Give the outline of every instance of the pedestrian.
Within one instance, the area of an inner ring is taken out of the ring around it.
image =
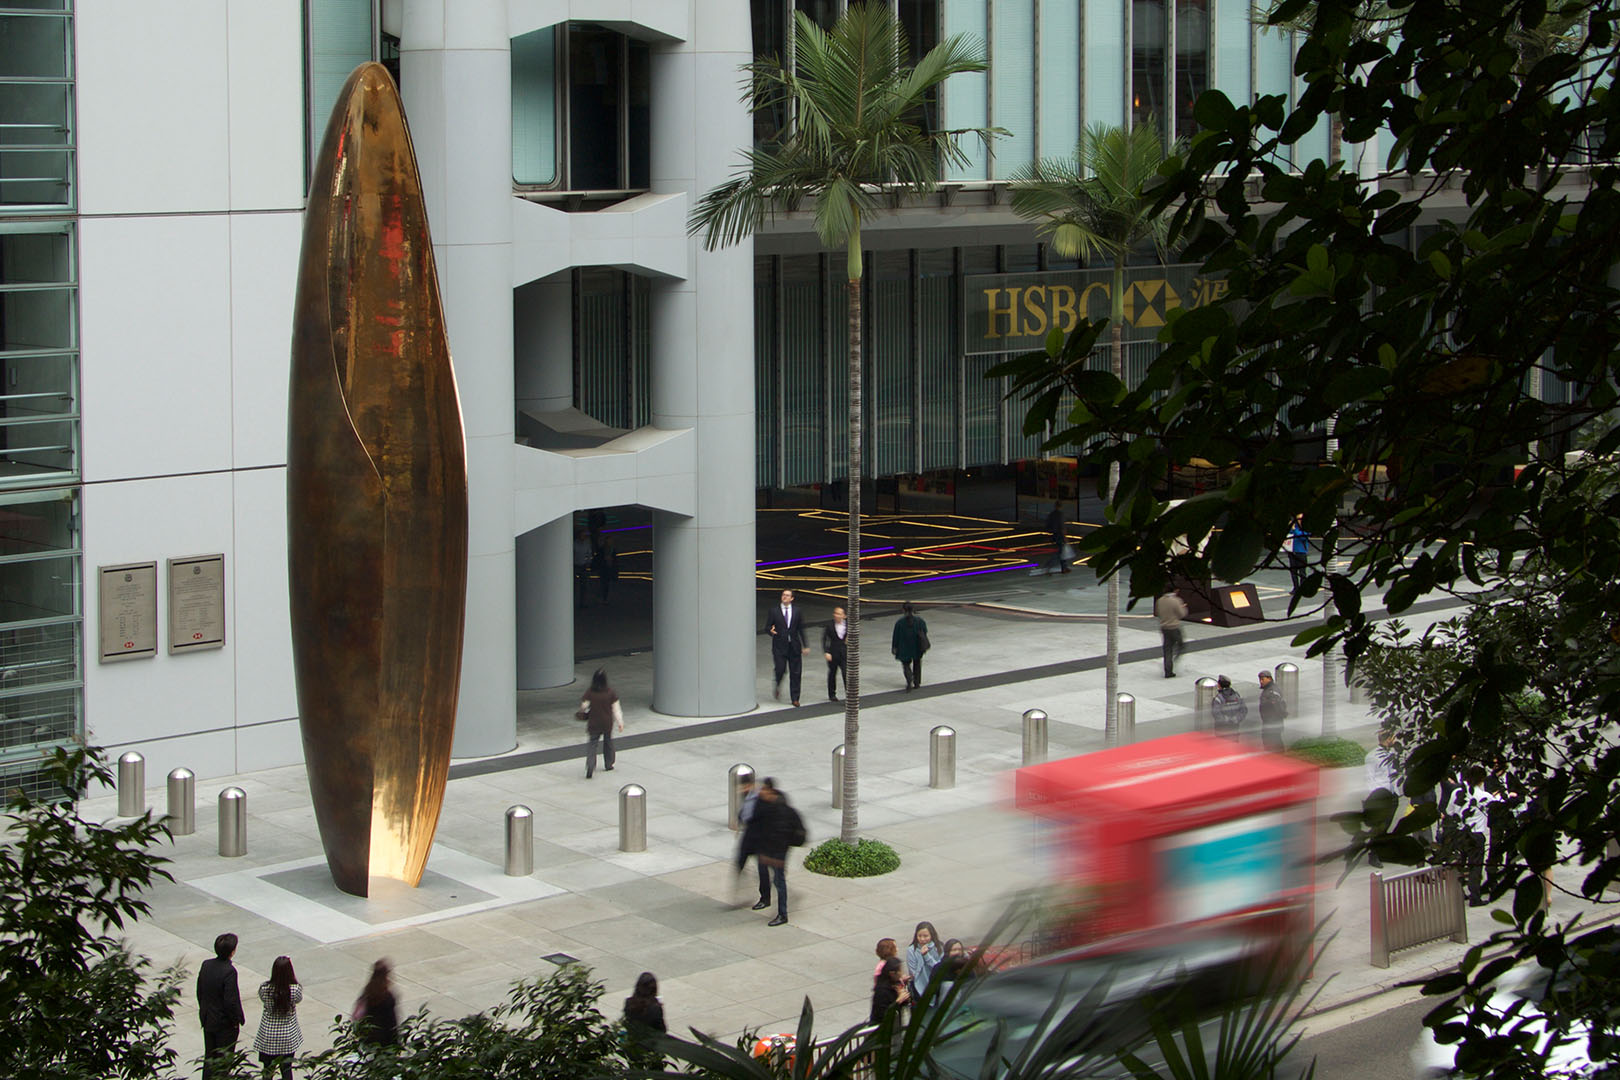
[[[576,607],[581,610],[585,608],[590,579],[593,550],[585,530],[576,530],[573,545],[573,562],[576,590]]]
[[[1369,798],[1386,797],[1392,799],[1399,798],[1396,788],[1393,746],[1394,738],[1393,731],[1387,727],[1380,729],[1377,735],[1377,745],[1365,758],[1365,769]],[[1383,867],[1382,859],[1375,850],[1368,850],[1368,862],[1373,868]]]
[[[1266,749],[1278,752],[1284,750],[1283,733],[1283,724],[1288,714],[1286,700],[1274,681],[1270,670],[1262,670],[1258,675],[1260,689],[1258,701],[1258,708],[1261,724],[1262,743]]]
[[[940,984],[942,988],[939,993],[944,994],[944,984],[959,981],[966,981],[976,976],[972,956],[959,939],[949,939],[944,946],[944,955],[931,976],[930,982]]]
[[[886,960],[898,956],[898,946],[894,938],[886,937],[878,941],[875,950],[875,954],[878,959],[874,972],[874,978],[881,973]]]
[[[935,969],[944,957],[943,943],[931,922],[923,921],[916,925],[913,938],[906,952],[906,966],[911,985],[913,998],[918,1001],[924,1000]]]
[[[586,716],[588,742],[586,778],[592,778],[595,770],[598,740],[602,743],[605,771],[612,771],[615,766],[616,756],[613,740],[614,729],[622,733],[624,726],[619,696],[609,685],[604,669],[595,670],[590,688],[586,691],[580,705],[580,709]]]
[[[663,1058],[656,1048],[656,1040],[668,1032],[662,1004],[658,997],[658,981],[651,972],[643,972],[638,976],[632,996],[625,999],[623,1013],[626,1042],[631,1053],[632,1064],[644,1069],[662,1069]]]
[[[921,664],[923,656],[931,646],[927,631],[927,624],[921,617],[916,615],[912,604],[907,602],[902,605],[902,614],[897,620],[893,630],[891,648],[892,653],[900,663],[908,692],[921,686]]]
[[[231,959],[238,945],[238,937],[233,933],[222,933],[214,941],[215,956],[204,961],[199,968],[196,992],[204,1043],[203,1080],[229,1074],[229,1058],[234,1054],[241,1027],[246,1023],[239,992],[238,976]]]
[[[1309,535],[1303,527],[1303,514],[1296,514],[1292,521],[1286,544],[1291,582],[1291,591],[1296,595],[1300,593],[1304,585],[1309,547]]]
[[[788,923],[788,902],[785,871],[788,849],[805,844],[806,832],[801,817],[777,787],[773,778],[766,777],[762,784],[750,827],[757,830],[755,857],[760,866],[761,897],[753,910],[762,910],[770,906],[772,886],[775,892],[777,914],[767,925],[774,927]]]
[[[260,985],[258,993],[263,1009],[254,1045],[259,1054],[265,1080],[279,1067],[281,1080],[291,1080],[293,1056],[301,1045],[302,1039],[296,1009],[303,996],[289,957],[284,955],[276,958],[272,966],[270,979]]]
[[[1059,503],[1055,503],[1046,520],[1046,529],[1051,534],[1054,547],[1054,558],[1062,574],[1071,573],[1069,563],[1073,561],[1074,552],[1069,546],[1066,535],[1066,522]]]
[[[360,1040],[373,1046],[392,1046],[396,1044],[398,1029],[397,1000],[390,986],[391,967],[386,959],[379,959],[374,963],[371,974],[351,1012],[351,1021],[358,1027]]]
[[[802,674],[802,656],[809,651],[805,638],[802,612],[796,607],[794,590],[788,589],[781,593],[779,606],[770,612],[767,619],[766,629],[771,638],[773,665],[773,698],[779,701],[784,673],[789,675],[790,699],[794,707],[800,706]]]
[[[617,558],[615,545],[611,539],[603,539],[593,550],[592,569],[598,579],[600,600],[605,604],[609,601],[611,591],[618,578]]]
[[[900,960],[894,956],[883,961],[874,979],[869,1024],[879,1024],[890,1011],[902,1008],[912,1000],[907,989]]]
[[[837,680],[843,677],[847,693],[847,646],[846,642],[847,628],[845,609],[841,607],[834,607],[832,621],[823,629],[822,642],[824,655],[827,665],[828,700],[835,702],[840,700],[837,694]]]
[[[752,855],[757,855],[758,830],[752,821],[759,802],[758,794],[759,788],[753,775],[749,774],[739,778],[739,807],[737,816],[739,833],[735,865],[736,872],[733,890],[734,906],[742,906],[735,899],[748,858]],[[759,873],[760,893],[763,898],[768,892],[769,881],[766,869],[756,859],[756,868]]]
[[[1487,903],[1481,886],[1486,854],[1490,807],[1496,798],[1486,788],[1487,771],[1483,765],[1476,763],[1467,767],[1464,775],[1465,783],[1454,790],[1445,804],[1444,812],[1452,826],[1451,832],[1455,839],[1454,861],[1464,879],[1469,906],[1481,906]]]
[[[1247,715],[1247,707],[1240,695],[1233,687],[1229,676],[1223,674],[1217,677],[1217,689],[1211,704],[1211,710],[1214,732],[1225,737],[1237,738]]]
[[[587,514],[587,521],[588,537],[591,548],[594,552],[603,545],[603,532],[607,520],[605,511],[600,508],[593,508]]]
[[[1175,677],[1175,665],[1184,648],[1182,621],[1188,617],[1190,609],[1174,587],[1159,597],[1155,604],[1155,614],[1160,624],[1165,678]]]

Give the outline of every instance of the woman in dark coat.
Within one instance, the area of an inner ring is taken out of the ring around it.
[[[595,770],[598,740],[602,743],[605,768],[609,772],[615,768],[616,756],[613,740],[614,729],[622,733],[624,725],[619,696],[610,686],[604,669],[596,669],[590,688],[586,691],[580,704],[580,711],[585,714],[588,740],[586,778],[592,778]]]
[[[390,985],[391,968],[387,961],[380,959],[374,963],[371,975],[354,1007],[352,1018],[359,1028],[361,1040],[379,1046],[391,1046],[396,1043],[398,1023],[397,1002]]]
[[[668,1032],[662,1006],[658,998],[658,984],[655,976],[649,972],[644,972],[638,977],[633,994],[624,1001],[624,1023],[627,1042],[632,1051],[633,1063],[642,1068],[657,1068],[662,1066],[662,1056],[653,1048],[657,1038]]]
[[[900,663],[908,691],[921,685],[921,659],[927,648],[927,624],[921,617],[916,615],[912,604],[908,602],[903,605],[903,613],[895,624],[892,635],[891,652]]]
[[[879,1024],[889,1011],[908,1004],[910,999],[904,980],[903,966],[898,957],[890,957],[883,962],[882,968],[874,979],[869,1023]]]

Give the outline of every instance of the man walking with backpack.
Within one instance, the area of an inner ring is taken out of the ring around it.
[[[1273,680],[1270,670],[1262,670],[1258,675],[1260,688],[1258,707],[1261,723],[1262,743],[1266,749],[1278,752],[1283,751],[1283,723],[1288,714],[1286,700]]]
[[[808,838],[802,818],[776,786],[774,778],[766,777],[760,786],[758,801],[747,829],[755,837],[753,848],[760,870],[761,897],[753,910],[762,910],[770,905],[773,884],[776,896],[777,915],[767,924],[773,927],[788,923],[785,867],[789,848],[802,846]]]

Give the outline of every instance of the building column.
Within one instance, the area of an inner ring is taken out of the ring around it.
[[[524,690],[566,685],[574,680],[575,628],[571,514],[519,536],[516,542],[516,628],[517,688]],[[572,404],[572,274],[566,271],[516,289],[514,302],[515,362],[514,380],[517,409],[543,413],[565,409]]]
[[[661,428],[696,428],[697,448],[695,516],[656,513],[654,543],[654,709],[664,713],[691,716],[727,715],[750,710],[756,705],[755,689],[753,248],[751,240],[717,252],[705,252],[700,239],[689,237],[690,278],[655,285],[652,301],[652,423]],[[727,177],[753,139],[751,120],[737,93],[740,69],[752,60],[749,7],[743,0],[694,1],[690,40],[652,53],[652,184],[655,192],[689,191],[692,201]]]
[[[454,753],[458,757],[491,755],[511,749],[516,743],[515,575],[513,434],[514,406],[510,217],[511,190],[509,42],[507,0],[404,0],[401,51],[402,92],[424,186],[453,363],[461,396],[469,472],[469,562],[466,629]]]

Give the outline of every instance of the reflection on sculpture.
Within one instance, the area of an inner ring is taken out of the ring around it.
[[[421,184],[397,89],[381,64],[357,67],[340,93],[313,170],[299,267],[289,396],[288,537],[293,654],[305,758],[319,831],[334,880],[344,892],[366,896],[370,874],[419,884],[440,813],[448,774],[460,672],[467,566],[467,474],[460,409],[445,330]]]

